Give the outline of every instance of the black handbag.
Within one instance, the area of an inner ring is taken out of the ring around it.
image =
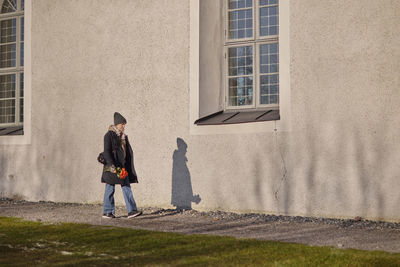
[[[98,156],[97,158],[98,162],[104,165],[106,164],[106,161],[104,157],[103,152],[101,152]]]

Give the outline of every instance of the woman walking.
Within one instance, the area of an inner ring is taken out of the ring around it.
[[[121,184],[121,186],[128,214],[127,218],[132,218],[143,214],[137,208],[130,185],[130,183],[138,183],[137,176],[134,166],[134,162],[133,151],[131,147],[127,136],[124,132],[126,123],[126,119],[119,113],[115,111],[114,116],[114,125],[111,125],[104,137],[104,151],[103,153],[105,161],[101,182],[106,184],[103,205],[103,218],[115,218],[115,204],[114,200],[115,184]],[[123,178],[123,171],[121,174],[121,169],[125,169],[127,173],[127,177]]]

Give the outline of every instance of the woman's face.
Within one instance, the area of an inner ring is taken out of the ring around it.
[[[124,132],[125,126],[126,125],[121,123],[119,124],[118,125],[117,123],[116,128],[122,132]]]

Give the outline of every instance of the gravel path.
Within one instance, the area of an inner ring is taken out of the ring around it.
[[[181,211],[153,208],[143,208],[143,215],[132,219],[127,219],[124,206],[116,208],[117,219],[101,219],[102,205],[62,203],[16,201],[9,199],[0,199],[0,216],[9,216],[18,217],[28,220],[54,223],[61,222],[86,223],[96,225],[110,225],[123,227],[190,234],[203,234],[229,236],[240,238],[253,238],[265,240],[274,240],[286,242],[292,242],[318,246],[331,246],[341,248],[351,248],[367,250],[379,250],[400,253],[400,223],[377,222],[365,220],[358,218],[351,220],[325,219],[319,218],[280,216],[257,214],[241,214],[222,212],[198,212],[194,210]]]

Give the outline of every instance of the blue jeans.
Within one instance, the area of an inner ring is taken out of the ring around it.
[[[106,183],[105,190],[103,206],[103,213],[105,214],[110,213],[115,214],[115,204],[114,199],[115,185],[107,184]],[[129,181],[128,179],[125,179],[125,181],[121,186],[124,198],[126,205],[127,212],[129,213],[137,210],[137,208],[132,192]]]

